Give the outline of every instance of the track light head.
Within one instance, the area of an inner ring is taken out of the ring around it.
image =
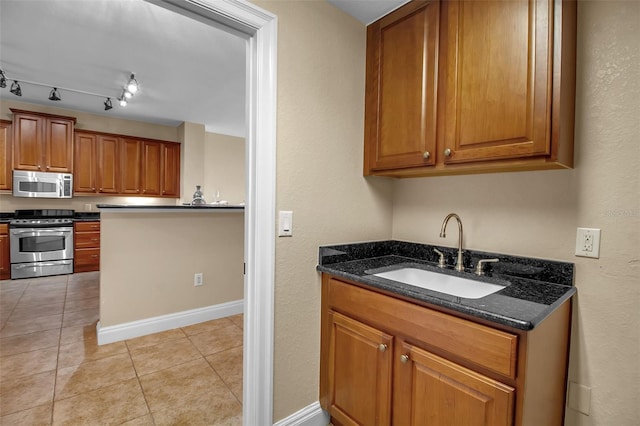
[[[56,87],[54,87],[51,91],[48,99],[52,101],[61,101],[61,97]]]
[[[112,102],[110,98],[107,98],[104,103],[104,110],[107,111],[113,108]]]
[[[125,96],[125,92],[124,89],[120,97],[118,98],[119,104],[122,107],[126,107],[127,105],[127,100]]]
[[[6,77],[3,70],[0,69],[0,88],[6,88]]]
[[[126,87],[127,92],[131,95],[134,95],[138,90],[139,89],[137,81],[135,77],[134,73],[132,73]]]
[[[17,96],[22,96],[21,88],[18,82],[15,79],[11,86],[10,91],[12,93]]]

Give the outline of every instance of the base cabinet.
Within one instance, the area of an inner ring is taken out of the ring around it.
[[[566,302],[531,331],[516,330],[505,326],[483,324],[429,307],[381,293],[362,285],[323,273],[321,347],[320,401],[335,425],[354,425],[517,426],[563,425],[570,321],[570,301]]]
[[[76,222],[74,225],[74,272],[87,272],[100,270],[100,222],[96,221],[89,221],[85,222]]]
[[[514,388],[408,343],[404,341],[398,348],[395,355],[394,411],[393,425],[439,425],[508,426],[512,425],[515,396]]]
[[[332,386],[329,390],[330,410],[332,416],[342,425],[380,425],[389,424],[391,411],[391,382],[393,343],[393,337],[381,331],[338,313],[329,312],[329,320],[331,331],[329,357],[329,374]]]
[[[0,224],[0,280],[10,279],[10,242],[8,232],[8,224]]]

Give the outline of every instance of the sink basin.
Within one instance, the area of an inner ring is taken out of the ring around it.
[[[505,286],[448,275],[415,268],[404,268],[391,271],[373,274],[375,276],[399,282],[405,283],[410,285],[459,297],[473,299],[481,298],[501,290],[505,288]]]

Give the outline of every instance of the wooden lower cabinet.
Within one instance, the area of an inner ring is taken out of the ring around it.
[[[74,272],[87,272],[100,270],[100,221],[88,221],[86,222],[76,222],[74,225]]]
[[[329,391],[330,409],[331,414],[341,425],[380,425],[389,424],[391,412],[391,381],[393,346],[393,337],[381,331],[338,313],[329,312],[329,320],[331,331],[329,347],[329,375],[332,379]]]
[[[0,280],[10,279],[10,242],[8,232],[8,224],[0,224]]]
[[[512,425],[515,396],[514,388],[408,343],[404,342],[397,349],[395,359],[394,408],[393,425],[440,425],[507,426]]]
[[[563,424],[570,320],[570,300],[563,304],[534,329],[528,332],[498,325],[484,324],[376,291],[365,286],[323,273],[321,347],[320,401],[334,425],[512,426],[559,426]]]

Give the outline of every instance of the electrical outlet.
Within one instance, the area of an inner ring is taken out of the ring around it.
[[[203,273],[195,273],[194,276],[194,286],[202,286],[203,284]]]
[[[577,232],[575,254],[577,256],[593,258],[599,258],[600,234],[600,229],[584,228],[577,228]]]

